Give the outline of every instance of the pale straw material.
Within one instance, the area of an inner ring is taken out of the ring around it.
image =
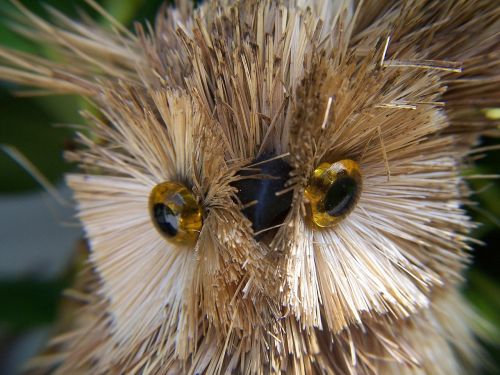
[[[417,374],[465,374],[480,360],[472,331],[474,317],[458,291],[468,259],[470,222],[462,207],[469,194],[461,174],[479,134],[494,133],[499,125],[485,118],[480,109],[499,105],[499,9],[496,1],[358,1],[342,0],[239,1],[213,0],[191,10],[188,2],[160,10],[154,27],[137,25],[132,33],[113,20],[107,30],[89,20],[75,21],[51,8],[52,24],[38,17],[19,4],[12,27],[26,37],[56,50],[62,59],[56,62],[1,47],[0,78],[51,92],[85,95],[95,104],[98,114],[83,113],[89,125],[78,135],[82,148],[67,155],[68,160],[78,162],[82,172],[68,176],[90,246],[90,273],[83,276],[80,291],[68,293],[83,303],[72,328],[53,340],[51,350],[33,361],[34,367],[55,368],[60,374],[93,373],[172,374],[176,373]],[[294,191],[292,209],[272,240],[255,242],[250,223],[241,213],[231,184],[238,170],[267,150],[282,156],[294,168],[287,189]],[[354,212],[335,228],[318,229],[312,226],[303,192],[309,176],[319,164],[349,158],[360,163],[364,190]],[[156,183],[178,180],[190,187],[204,209],[204,223],[196,246],[179,247],[164,240],[155,230],[148,212],[148,195]],[[103,10],[91,0],[86,1],[99,12]]]

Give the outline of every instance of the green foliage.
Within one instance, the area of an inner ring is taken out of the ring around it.
[[[0,301],[4,301],[0,310],[0,328],[3,324],[7,324],[10,332],[19,332],[42,325],[48,324],[54,321],[57,316],[58,308],[62,290],[69,286],[69,280],[63,279],[44,281],[26,278],[19,280],[0,280]]]

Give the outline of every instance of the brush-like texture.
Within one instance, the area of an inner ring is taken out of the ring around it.
[[[469,323],[472,315],[458,291],[468,259],[468,232],[473,226],[461,206],[469,195],[461,174],[479,134],[495,131],[495,124],[482,116],[481,108],[500,105],[499,10],[496,1],[332,1],[328,0],[240,1],[213,0],[194,10],[184,2],[176,9],[160,9],[154,29],[129,31],[115,22],[112,32],[90,22],[73,21],[51,8],[54,23],[47,23],[18,4],[21,15],[13,25],[22,35],[56,49],[63,58],[59,63],[1,48],[0,78],[54,92],[79,94],[91,98],[100,115],[86,115],[90,126],[78,136],[83,149],[66,154],[69,160],[80,162],[81,173],[68,176],[91,249],[89,262],[95,272],[78,296],[84,303],[72,330],[53,340],[54,355],[38,358],[36,364],[63,373],[223,373],[440,374],[466,373],[477,361],[477,349]],[[293,167],[289,188],[294,197],[290,213],[273,238],[256,242],[250,223],[240,211],[232,185],[242,167],[266,151],[281,156]],[[363,191],[355,211],[335,228],[314,228],[303,193],[311,172],[320,164],[348,158],[359,162],[363,179]],[[196,245],[182,247],[168,243],[156,232],[147,209],[150,189],[164,181],[181,181],[191,188],[204,209],[204,223]]]

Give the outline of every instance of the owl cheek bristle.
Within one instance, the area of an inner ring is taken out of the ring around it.
[[[355,208],[360,196],[362,188],[362,179],[359,165],[354,160],[346,159],[333,163],[321,163],[314,171],[305,190],[305,195],[310,202],[311,210],[311,218],[314,224],[319,227],[331,227],[336,225],[351,213]]]
[[[186,244],[194,242],[197,238],[202,226],[202,210],[194,196],[186,187],[181,184],[173,182],[163,182],[155,186],[150,193],[149,204],[150,214],[155,227],[158,231],[167,241],[179,244]]]

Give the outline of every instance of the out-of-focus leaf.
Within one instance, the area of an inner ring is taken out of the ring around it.
[[[53,322],[58,310],[59,303],[62,291],[68,286],[68,280],[43,281],[26,279],[12,281],[6,280],[0,280],[0,299],[2,306],[0,310],[0,324],[8,326],[10,331],[21,330]]]
[[[494,324],[498,329],[496,340],[500,343],[500,293],[500,285],[486,275],[482,272],[476,269],[472,269],[468,274],[468,280],[467,287],[465,291],[466,296],[489,322]]]
[[[491,108],[484,110],[485,115],[488,119],[495,120],[499,120],[500,118],[500,108]]]
[[[69,129],[62,127],[56,127],[51,124],[53,118],[48,114],[46,109],[40,105],[40,101],[29,98],[15,98],[8,95],[4,90],[0,90],[0,110],[2,117],[0,128],[0,143],[13,145],[45,175],[51,181],[57,181],[71,166],[64,162],[62,154],[66,143],[71,139],[72,133]],[[38,188],[37,184],[31,176],[6,154],[0,153],[0,192],[16,192],[31,189]],[[45,98],[45,103],[63,108],[71,105],[72,98],[64,97],[55,97],[53,98]]]
[[[130,21],[134,19],[136,15],[138,10],[143,6],[146,1],[144,0],[130,0],[126,1],[120,0],[105,0],[103,5],[106,10],[111,15],[118,21],[126,25],[130,23]]]

